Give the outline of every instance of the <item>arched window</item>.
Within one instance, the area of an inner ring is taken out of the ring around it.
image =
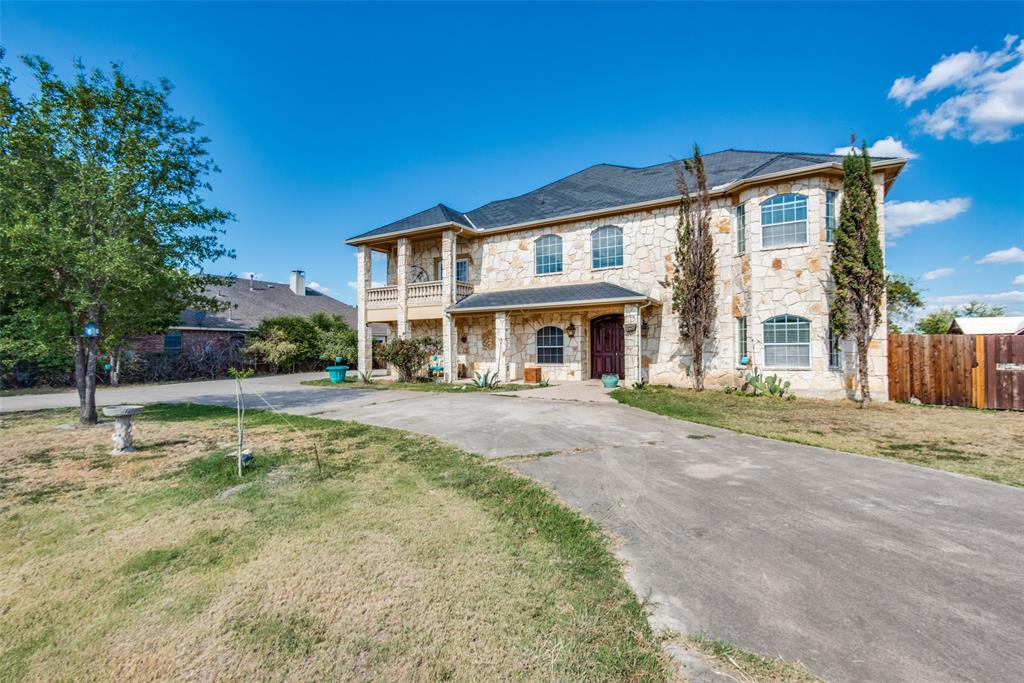
[[[563,265],[562,238],[556,235],[546,235],[539,238],[535,241],[535,273],[539,275],[562,272]]]
[[[762,247],[767,248],[803,244],[807,244],[807,205],[806,196],[798,194],[784,194],[775,196],[761,203],[761,217]]]
[[[769,319],[763,323],[765,366],[771,368],[810,368],[810,322],[806,319],[791,315],[780,315]]]
[[[622,228],[615,226],[605,226],[592,231],[592,268],[596,269],[619,266],[623,266],[623,237]]]
[[[559,364],[563,363],[563,331],[559,327],[553,326],[548,326],[540,329],[537,333],[537,363],[550,363]]]

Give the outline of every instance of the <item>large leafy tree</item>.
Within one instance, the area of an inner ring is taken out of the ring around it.
[[[10,69],[0,69],[0,299],[7,310],[26,311],[31,319],[58,326],[63,332],[53,345],[72,345],[82,424],[95,424],[96,363],[102,345],[142,332],[160,331],[186,307],[217,310],[221,304],[203,294],[203,286],[220,281],[218,277],[190,274],[207,262],[229,254],[218,238],[231,214],[207,205],[203,194],[210,189],[206,178],[217,169],[207,153],[208,140],[198,134],[200,123],[174,114],[169,101],[172,86],[165,80],[156,85],[134,82],[115,64],[109,71],[89,70],[77,62],[74,77],[65,82],[42,57],[23,58],[33,75],[36,89],[24,102],[14,96]],[[83,327],[91,321],[99,327],[102,337],[82,337]]]
[[[865,143],[860,154],[852,152],[844,159],[843,195],[831,269],[834,285],[830,314],[831,328],[836,337],[851,337],[855,340],[858,362],[858,372],[863,408],[871,404],[868,365],[868,353],[870,341],[883,317],[882,305],[886,282],[877,214],[876,195],[872,175],[871,163]]]
[[[932,312],[918,320],[915,327],[916,331],[922,334],[947,334],[951,325],[956,317],[996,317],[1005,315],[1005,309],[1000,306],[991,306],[976,300],[972,300],[958,308],[941,308]]]
[[[892,273],[886,277],[886,303],[889,333],[899,334],[901,330],[900,322],[907,323],[916,309],[923,307],[924,303],[914,280],[908,276]]]
[[[676,167],[677,187],[682,197],[679,208],[676,230],[676,246],[669,276],[662,284],[672,289],[672,311],[678,318],[679,339],[690,346],[692,355],[692,374],[694,389],[701,392],[704,388],[704,348],[715,318],[715,256],[711,231],[711,208],[705,169],[698,145],[694,144],[692,157]],[[692,195],[687,176],[694,180],[696,193]]]

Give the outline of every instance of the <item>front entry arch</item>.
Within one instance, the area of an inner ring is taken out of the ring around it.
[[[590,324],[591,378],[599,378],[604,374],[616,374],[624,380],[624,316],[619,314],[600,316],[592,320]]]

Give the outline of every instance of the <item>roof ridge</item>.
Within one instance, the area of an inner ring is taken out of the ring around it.
[[[569,174],[545,184],[532,190],[516,195],[502,198],[490,201],[471,210],[467,213],[472,213],[476,211],[492,204],[518,199],[527,195],[537,192],[594,168],[601,166],[616,166],[618,165],[604,163],[592,164],[578,171]],[[629,168],[631,167],[617,166],[623,168]]]

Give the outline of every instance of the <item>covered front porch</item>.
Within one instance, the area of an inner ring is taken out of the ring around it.
[[[641,349],[645,326],[644,319],[654,303],[646,295],[604,282],[575,285],[477,293],[449,308],[442,332],[447,367],[446,378],[451,381],[485,372],[497,373],[501,382],[521,380],[540,371],[539,379],[554,382],[584,381],[608,373],[617,375],[628,384],[637,381],[643,376]]]

